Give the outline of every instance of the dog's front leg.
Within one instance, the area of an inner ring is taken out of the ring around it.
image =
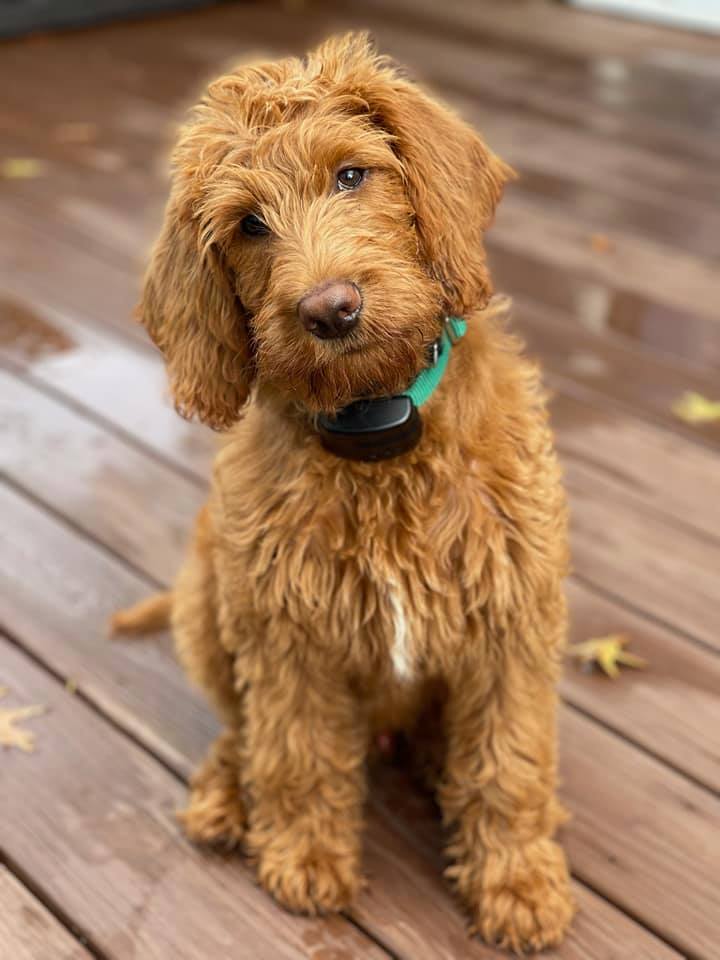
[[[260,882],[278,901],[291,910],[310,914],[342,910],[352,901],[361,884],[360,859],[361,831],[365,790],[366,725],[359,706],[340,673],[318,651],[314,658],[304,637],[290,644],[285,636],[282,660],[272,664],[267,657],[251,665],[246,704],[247,753],[242,769],[250,805],[247,847],[256,860]]]
[[[574,912],[564,851],[552,838],[563,813],[555,797],[556,737],[556,695],[552,670],[536,668],[516,650],[489,669],[488,663],[463,663],[451,680],[447,710],[447,752],[445,773],[439,792],[444,815],[454,832],[448,852],[453,862],[447,871],[471,915],[473,926],[485,941],[518,951],[537,950],[560,942]]]

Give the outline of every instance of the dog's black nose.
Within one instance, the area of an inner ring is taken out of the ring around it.
[[[314,288],[302,297],[298,304],[298,315],[305,329],[319,339],[332,339],[344,337],[357,325],[362,305],[360,292],[354,283],[346,281],[329,281]]]

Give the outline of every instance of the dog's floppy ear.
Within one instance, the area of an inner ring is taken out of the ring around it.
[[[166,208],[163,228],[152,253],[137,314],[155,343],[165,356],[170,384],[176,407],[185,418],[195,416],[216,429],[226,428],[236,421],[249,393],[253,364],[243,309],[234,291],[220,251],[212,244],[204,243],[201,226],[194,215],[192,203],[184,198],[177,182]]]
[[[448,312],[462,313],[487,301],[492,293],[481,236],[491,223],[505,183],[515,176],[513,170],[492,152],[473,129],[450,110],[430,98],[416,85],[404,79],[390,61],[377,55],[367,34],[359,33],[331,39],[318,49],[316,57],[344,88],[367,104],[371,119],[391,135],[393,148],[402,163],[409,197],[415,211],[417,228],[422,254],[432,275],[443,283]]]
[[[432,275],[441,281],[446,294],[447,311],[460,314],[473,307],[485,304],[493,292],[485,260],[483,233],[490,226],[505,183],[514,176],[513,171],[486,146],[474,130],[448,109],[433,101],[412,83],[397,78],[388,85],[384,96],[371,105],[378,111],[378,120],[394,138],[394,148],[402,162],[409,196],[416,215],[416,226],[422,250]]]

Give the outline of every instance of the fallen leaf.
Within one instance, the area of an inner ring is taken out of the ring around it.
[[[620,634],[613,634],[596,638],[568,647],[568,656],[580,661],[583,666],[593,667],[597,666],[610,677],[614,679],[619,675],[621,665],[639,669],[647,666],[647,661],[640,657],[631,653],[625,649],[629,643],[628,637]]]
[[[712,401],[696,392],[688,391],[673,405],[672,409],[676,416],[688,423],[695,424],[720,421],[720,401]]]
[[[0,162],[0,177],[7,179],[29,179],[36,178],[43,175],[45,171],[45,164],[40,159],[29,157],[10,157]]]
[[[0,745],[7,747],[14,747],[26,752],[32,752],[34,748],[34,733],[20,728],[14,725],[19,721],[45,713],[47,707],[40,705],[33,705],[14,709],[0,709]],[[0,698],[5,697],[7,690],[0,687]]]
[[[590,236],[590,243],[593,250],[598,253],[608,253],[613,249],[614,245],[611,239],[606,235],[597,233]]]
[[[78,686],[77,682],[74,678],[68,677],[65,682],[65,689],[69,694],[73,695],[77,692]]]

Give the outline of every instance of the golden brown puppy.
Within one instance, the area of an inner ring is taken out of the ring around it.
[[[501,308],[493,305],[482,240],[510,171],[453,113],[435,103],[373,52],[363,35],[330,40],[306,58],[242,67],[211,84],[176,146],[173,191],[147,276],[139,316],[164,354],[179,412],[229,431],[214,468],[212,492],[172,595],[117,617],[118,629],[159,625],[169,610],[180,658],[218,710],[226,728],[196,776],[184,823],[196,840],[240,843],[256,858],[261,884],[290,909],[311,913],[345,908],[359,890],[366,753],[374,732],[391,727],[413,728],[431,705],[445,746],[436,790],[450,833],[448,875],[483,939],[521,951],[559,943],[573,914],[565,856],[552,838],[562,813],[556,799],[556,682],[567,620],[561,584],[567,565],[565,504],[537,372],[504,328]],[[413,450],[378,463],[336,457],[320,444],[317,414],[333,414],[353,401],[399,394],[434,360],[428,352],[450,314],[467,320],[467,336],[452,347],[442,382],[421,409],[424,431]]]

